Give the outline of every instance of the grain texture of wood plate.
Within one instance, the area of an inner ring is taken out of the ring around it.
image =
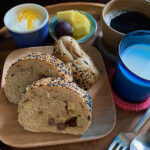
[[[50,145],[62,144],[78,142],[99,139],[105,136],[111,132],[115,125],[116,119],[116,114],[111,92],[103,60],[100,54],[96,48],[92,46],[85,44],[81,45],[85,51],[90,55],[98,69],[102,71],[101,79],[89,90],[89,92],[92,98],[93,106],[92,117],[92,123],[87,132],[81,136],[76,136],[59,134],[51,133],[34,133],[24,130],[22,126],[21,127],[17,121],[17,105],[8,102],[4,92],[5,81],[5,77],[8,69],[11,64],[18,59],[32,52],[47,53],[51,54],[53,50],[53,46],[49,46],[29,48],[22,49],[14,51],[10,54],[8,56],[5,62],[3,71],[1,87],[0,104],[0,140],[6,144],[11,146],[18,147],[34,147]]]
[[[67,10],[72,9],[84,11],[89,13],[95,18],[97,22],[98,28],[97,32],[94,37],[93,37],[84,44],[82,46],[86,51],[92,58],[95,64],[99,70],[102,70],[101,80],[96,83],[89,91],[90,95],[92,96],[93,102],[93,110],[92,114],[93,116],[91,125],[87,132],[81,136],[75,136],[59,134],[49,133],[34,133],[26,131],[21,127],[17,121],[17,106],[7,101],[4,91],[5,81],[5,76],[7,71],[9,67],[15,60],[28,54],[28,53],[35,52],[52,53],[54,47],[49,46],[29,48],[17,50],[11,53],[8,56],[5,62],[3,71],[1,87],[0,104],[0,140],[4,143],[11,146],[16,147],[20,147],[24,148],[29,147],[36,147],[49,145],[64,144],[92,140],[99,139],[109,134],[113,129],[115,125],[116,121],[116,113],[115,108],[110,89],[104,64],[101,56],[97,49],[89,45],[93,44],[96,38],[100,31],[100,19],[102,11],[104,5],[95,3],[72,2],[70,3],[66,3],[47,6],[46,8],[48,11],[51,20],[56,14],[59,11]],[[5,26],[0,31],[0,37],[3,37],[8,44],[11,49],[15,49],[17,47],[10,36]]]

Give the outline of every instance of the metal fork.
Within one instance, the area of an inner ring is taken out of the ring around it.
[[[131,142],[132,140],[139,131],[150,117],[150,107],[149,107],[141,118],[133,129],[129,132],[121,132],[113,141],[109,147],[108,150],[128,150]]]

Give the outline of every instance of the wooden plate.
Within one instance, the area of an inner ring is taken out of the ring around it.
[[[98,69],[102,71],[101,79],[89,90],[89,92],[92,98],[93,104],[93,109],[92,116],[93,114],[92,123],[86,133],[81,136],[75,136],[59,134],[51,133],[34,133],[26,131],[19,124],[17,121],[17,105],[8,102],[4,92],[5,80],[5,76],[10,65],[19,58],[20,58],[32,52],[52,53],[53,49],[53,46],[38,47],[21,49],[13,52],[8,56],[5,62],[3,72],[1,87],[0,104],[0,140],[6,144],[11,146],[18,147],[33,147],[49,145],[62,144],[68,143],[79,142],[90,140],[100,139],[110,133],[114,127],[116,120],[115,106],[114,105],[105,68],[102,57],[98,51],[95,47],[83,44],[82,46],[85,51],[91,56],[94,62]]]
[[[82,45],[83,47],[92,58],[95,64],[102,72],[101,80],[94,85],[89,91],[90,95],[92,96],[93,102],[93,118],[91,126],[85,134],[81,136],[75,136],[59,134],[49,133],[34,133],[26,131],[18,124],[17,119],[17,105],[8,102],[5,96],[4,90],[3,89],[5,85],[5,76],[8,69],[11,64],[20,57],[21,57],[33,51],[52,53],[53,47],[45,46],[46,47],[28,48],[24,49],[15,51],[10,54],[7,58],[4,65],[2,80],[1,86],[0,105],[0,140],[6,144],[16,147],[34,147],[50,145],[62,144],[92,140],[99,139],[105,136],[110,133],[113,129],[115,125],[116,119],[116,115],[115,108],[112,97],[109,85],[105,68],[102,58],[97,49],[89,45],[93,44],[98,35],[100,31],[100,22],[99,22],[102,10],[104,6],[103,4],[91,3],[76,2],[74,3],[66,3],[54,5],[47,6],[46,8],[48,11],[50,16],[50,20],[55,16],[57,11],[73,9],[84,11],[89,13],[95,18],[97,22],[98,28],[97,32],[94,37],[89,40],[86,44]],[[5,26],[0,31],[0,37],[5,38],[5,43],[9,43],[8,46],[11,45],[11,50],[17,47],[10,36]]]

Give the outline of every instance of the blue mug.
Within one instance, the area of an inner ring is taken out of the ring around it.
[[[11,35],[14,40],[19,47],[25,47],[38,46],[43,45],[46,41],[48,36],[49,30],[49,16],[47,11],[45,8],[41,6],[36,4],[29,3],[27,4],[22,4],[14,7],[9,10],[8,11],[5,15],[4,18],[4,23]],[[41,14],[41,22],[43,22],[34,29],[30,30],[23,30],[19,29],[18,31],[17,27],[10,23],[14,22],[12,21],[17,22],[17,15],[21,10],[25,10],[23,9],[28,9],[33,10],[39,13],[40,16]]]
[[[141,102],[145,100],[149,97],[150,97],[150,76],[149,74],[149,78],[144,77],[140,75],[131,69],[132,66],[134,66],[134,68],[139,67],[139,63],[143,63],[142,62],[136,63],[138,64],[130,64],[130,60],[132,61],[134,62],[134,58],[131,60],[131,59],[127,62],[124,61],[123,58],[125,54],[129,53],[129,47],[130,49],[130,54],[134,49],[134,54],[133,56],[135,57],[136,54],[140,56],[137,57],[142,57],[150,60],[150,31],[140,30],[139,31],[135,31],[128,34],[122,39],[119,45],[118,54],[117,64],[115,72],[113,79],[113,87],[116,92],[125,100],[132,102]],[[128,60],[131,55],[125,55],[129,57],[127,58]],[[145,47],[147,47],[147,49],[145,52]],[[139,52],[141,52],[141,55],[139,55]],[[143,72],[139,72],[143,74],[145,73]],[[142,50],[143,47],[143,52]]]

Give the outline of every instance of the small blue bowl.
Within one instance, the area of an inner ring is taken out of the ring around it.
[[[47,10],[43,7],[39,5],[30,3],[26,4],[24,4],[16,6],[12,8],[5,14],[4,19],[4,23],[10,33],[12,37],[15,41],[18,46],[22,48],[24,47],[39,46],[43,45],[46,41],[48,36],[49,26],[49,16]],[[11,23],[13,22],[11,21],[17,22],[17,14],[24,9],[31,9],[36,11],[41,15],[42,15],[41,19],[42,23],[36,28],[31,30],[19,30],[14,27]]]
[[[144,78],[136,74],[130,69],[126,65],[123,61],[122,59],[122,55],[125,50],[129,47],[136,44],[145,44],[150,46],[150,31],[138,30],[140,31],[135,31],[128,34],[121,40],[119,47],[118,57],[117,64],[115,72],[113,79],[113,87],[115,90],[119,95],[120,96],[124,98],[122,99],[132,102],[141,102],[145,100],[149,97],[150,97],[150,80]],[[149,54],[150,56],[150,51]],[[133,64],[136,65],[138,64]]]
[[[93,16],[92,16],[89,14],[85,12],[80,11],[78,12],[85,14],[83,15],[87,15],[86,16],[90,22],[91,26],[90,32],[85,36],[79,39],[77,39],[78,43],[83,43],[90,39],[90,38],[94,36],[94,35],[97,31],[97,25],[96,21]],[[57,22],[57,16],[55,16],[51,21],[49,27],[49,32],[52,38],[56,41],[60,38],[56,35],[55,30],[55,26]]]

